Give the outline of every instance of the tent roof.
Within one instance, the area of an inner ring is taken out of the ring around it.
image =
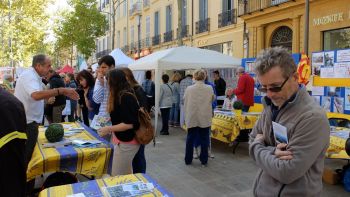
[[[113,50],[110,54],[115,60],[116,64],[115,66],[117,67],[120,66],[126,66],[131,63],[135,61],[129,57],[122,52],[119,48],[117,48]]]
[[[72,73],[73,74],[74,73],[74,69],[70,66],[68,65],[69,64],[65,65],[62,69],[58,70],[58,73]]]
[[[231,68],[241,65],[241,59],[232,57],[215,51],[185,46],[176,47],[156,52],[152,54],[142,58],[130,64],[129,68],[133,70],[153,70],[160,69],[167,70],[178,69],[176,70],[185,69],[211,68]]]

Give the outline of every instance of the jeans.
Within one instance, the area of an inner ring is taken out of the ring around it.
[[[188,131],[186,143],[185,163],[187,164],[187,165],[192,163],[193,157],[193,152],[194,142],[197,137],[198,136],[200,144],[201,144],[201,150],[199,159],[203,165],[206,165],[208,161],[208,156],[209,136],[209,127],[204,128],[196,127],[192,127],[194,128],[189,128]]]
[[[161,132],[168,133],[169,129],[169,121],[170,109],[172,108],[163,108],[159,109],[161,110],[162,123],[162,127]]]
[[[26,164],[26,168],[27,167],[31,159],[32,155],[34,151],[35,146],[37,142],[38,134],[38,128],[39,124],[35,122],[34,122],[27,124],[26,129],[27,137],[27,141],[25,147]]]
[[[170,109],[170,114],[169,123],[175,125],[179,126],[179,104],[173,104],[171,110]]]
[[[145,150],[145,145],[143,145],[141,144],[139,149],[134,158],[132,162],[133,172],[134,173],[146,173],[146,161],[144,152]]]

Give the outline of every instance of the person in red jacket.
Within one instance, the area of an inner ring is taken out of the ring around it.
[[[237,70],[236,74],[239,75],[239,79],[238,81],[237,88],[232,91],[237,97],[237,100],[239,100],[243,102],[243,107],[242,111],[244,112],[248,112],[250,107],[254,105],[254,80],[249,74],[245,73],[244,69],[245,68],[241,67]]]

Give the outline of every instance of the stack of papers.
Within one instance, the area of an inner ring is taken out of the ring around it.
[[[82,148],[87,147],[94,147],[99,146],[102,142],[98,140],[88,140],[74,139],[73,141],[72,139],[72,144],[75,146]]]
[[[145,194],[150,193],[153,191],[154,187],[152,183],[146,183],[139,181],[140,182],[127,183],[109,187],[104,187],[105,194],[110,197],[126,197],[139,196]]]

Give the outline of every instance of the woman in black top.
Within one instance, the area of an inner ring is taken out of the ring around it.
[[[104,136],[108,134],[113,133],[114,153],[113,157],[112,172],[112,176],[120,175],[124,175],[133,173],[132,168],[132,161],[140,146],[135,139],[135,132],[139,127],[138,117],[138,113],[139,107],[133,90],[129,84],[123,71],[119,69],[114,69],[109,72],[107,77],[109,88],[109,99],[107,108],[111,118],[112,126],[104,127],[98,130],[100,136]]]
[[[121,70],[125,73],[127,80],[131,87],[134,91],[137,98],[141,107],[143,107],[148,110],[149,104],[148,106],[147,96],[145,92],[135,79],[133,74],[131,70],[126,67],[121,68]],[[132,165],[133,169],[133,173],[146,173],[146,161],[144,152],[145,146],[146,145],[140,145],[140,147],[138,151],[133,160]]]

